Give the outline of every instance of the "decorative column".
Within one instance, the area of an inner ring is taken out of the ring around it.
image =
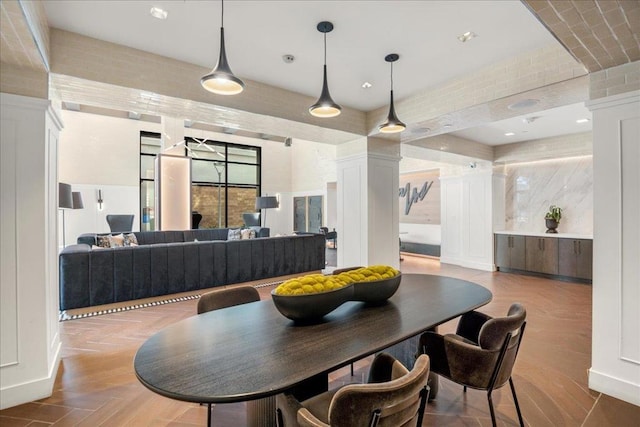
[[[593,299],[592,365],[589,371],[589,387],[601,392],[640,406],[640,311],[637,306],[640,299],[640,174],[638,167],[640,160],[640,89],[590,101],[586,104],[593,114],[594,228],[593,257]],[[601,88],[610,82],[616,93],[619,76],[626,66],[620,66],[614,74],[606,70],[592,77],[592,93],[596,85]],[[631,75],[637,75],[640,63],[628,65]]]
[[[400,142],[394,140],[370,137],[354,141],[337,147],[337,227],[339,246],[337,263],[339,267],[379,264],[385,264],[399,268],[399,176]]]
[[[51,395],[60,359],[58,268],[58,223],[57,219],[58,193],[58,138],[62,125],[58,112],[54,110],[49,100],[2,93],[0,97],[1,135],[0,197],[2,201],[0,220],[0,409],[47,397]]]

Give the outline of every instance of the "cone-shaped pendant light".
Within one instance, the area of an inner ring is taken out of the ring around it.
[[[391,81],[390,104],[388,116],[386,122],[379,126],[379,131],[382,133],[394,133],[401,132],[406,129],[406,125],[398,119],[395,111],[393,93],[393,63],[399,59],[399,54],[390,54],[385,57],[385,61],[390,63],[391,67]]]
[[[323,85],[320,97],[315,104],[310,107],[309,111],[312,115],[317,117],[326,118],[338,116],[341,112],[341,107],[332,100],[329,92],[327,78],[326,53],[326,34],[332,31],[334,25],[330,22],[325,21],[318,23],[317,30],[324,34],[324,57],[323,80]]]
[[[232,72],[228,63],[226,55],[224,33],[224,0],[222,0],[221,26],[220,49],[218,62],[214,69],[208,74],[201,78],[201,85],[207,90],[214,93],[222,95],[233,95],[241,93],[244,88],[244,83],[237,77]]]

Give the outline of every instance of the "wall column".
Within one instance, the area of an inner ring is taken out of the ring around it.
[[[593,114],[594,217],[592,366],[589,371],[589,387],[593,389],[640,406],[640,311],[637,306],[640,299],[640,195],[640,106],[640,90],[590,101],[587,105]]]
[[[467,169],[455,168],[449,171],[441,170],[441,253],[440,262],[487,271],[494,271],[493,251],[494,203],[498,203],[496,207],[504,206],[504,202],[500,205],[499,200],[504,198],[504,183],[499,182],[505,178],[494,174],[490,166],[482,168],[471,168]]]
[[[0,409],[51,396],[60,358],[58,268],[58,217],[58,137],[63,124],[48,100],[1,93],[0,98],[1,109],[0,180],[1,188],[0,245]]]
[[[398,201],[400,146],[398,141],[369,137],[345,144],[337,147],[337,207],[338,257],[337,261],[338,267],[384,264],[399,268],[399,205]]]

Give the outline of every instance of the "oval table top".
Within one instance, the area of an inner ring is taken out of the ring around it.
[[[368,306],[361,302],[347,302],[325,316],[321,324],[299,325],[281,315],[270,299],[218,310],[187,318],[156,333],[141,346],[134,359],[134,366],[137,377],[147,388],[161,395],[178,400],[205,403],[217,403],[247,401],[274,395],[290,389],[316,375],[325,374],[425,331],[491,301],[492,293],[478,284],[454,278],[434,275],[403,274],[399,289],[384,305]]]

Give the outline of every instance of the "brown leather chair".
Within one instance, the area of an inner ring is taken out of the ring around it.
[[[201,314],[215,310],[253,302],[260,301],[260,297],[258,292],[255,288],[248,286],[238,287],[212,291],[201,295],[198,301],[197,308],[197,314]],[[212,427],[212,403],[208,404],[207,426]]]
[[[427,381],[429,372],[429,358],[425,355],[419,356],[412,371],[408,371],[399,361],[385,353],[380,353],[373,359],[367,384],[352,384],[320,394],[302,402],[290,394],[281,394],[276,397],[278,427],[346,427],[361,426],[396,427],[421,426],[428,395]]]
[[[431,368],[433,372],[464,386],[464,393],[468,387],[487,391],[489,405],[493,426],[496,426],[495,414],[491,395],[493,390],[502,387],[508,381],[510,385],[520,424],[524,425],[511,375],[526,324],[526,310],[520,303],[513,303],[510,308],[506,317],[494,318],[480,312],[472,311],[463,315],[458,324],[456,334],[440,335],[434,332],[427,332],[421,335],[418,347],[423,354],[428,354],[431,360]]]

